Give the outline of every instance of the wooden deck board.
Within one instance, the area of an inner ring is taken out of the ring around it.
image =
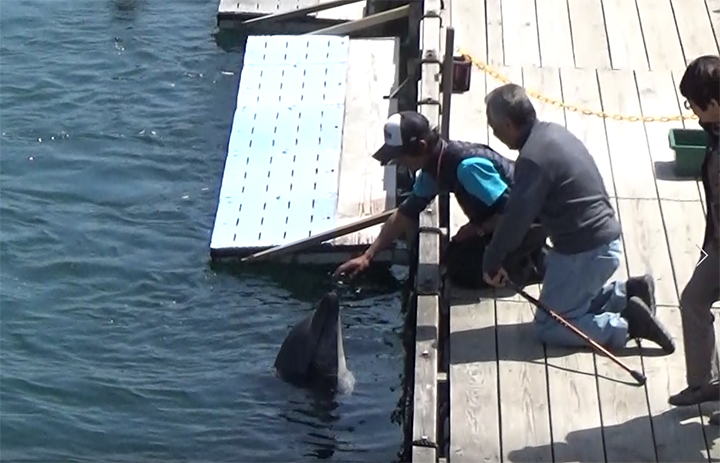
[[[650,70],[663,70],[682,69],[685,63],[673,12],[670,0],[636,0],[648,57],[649,66]]]
[[[552,448],[555,461],[604,461],[604,455],[595,370],[594,352],[546,346],[548,389],[552,420]],[[595,73],[575,69],[525,68],[523,74],[524,84],[554,99],[572,101],[577,104],[599,108],[599,102]],[[564,125],[572,130],[571,122],[575,123],[580,133],[575,133],[583,142],[583,135],[594,135],[592,128],[598,129],[601,152],[605,152],[605,159],[609,166],[602,119],[580,115],[542,102],[534,102],[540,119]],[[594,88],[594,97],[589,99],[584,95],[579,95],[578,90],[589,90],[591,94]],[[560,75],[570,78],[563,82]],[[613,178],[608,174],[611,186]],[[592,81],[583,77],[592,76]]]
[[[634,461],[655,461],[655,453],[645,388],[627,384],[632,381],[628,374],[608,358],[596,355],[596,370],[599,377],[598,388],[606,456],[607,462]],[[622,198],[657,198],[649,155],[642,126],[635,122],[624,122],[606,119],[605,123],[614,181],[618,197],[618,209],[623,231],[627,274],[631,275],[643,273],[638,267],[633,241],[650,242],[650,238],[633,231],[644,229],[624,219]],[[601,100],[605,111],[623,114],[639,114],[639,104],[632,72],[599,70],[598,75]],[[624,356],[625,361],[632,369],[642,370],[640,355]]]
[[[603,10],[601,0],[568,0],[568,4],[576,65],[580,68],[599,69],[607,69],[611,67],[610,56]]]
[[[495,319],[496,313],[494,300],[486,299],[477,304],[470,304],[454,301],[451,307],[450,318],[450,362],[449,373],[451,410],[450,415],[450,426],[451,430],[449,460],[453,462],[461,462],[474,463],[480,461],[495,462],[501,460],[500,439],[500,415],[498,397],[498,380],[496,334]]]
[[[566,111],[566,127],[584,143],[594,158],[603,178],[607,190],[610,196],[616,196],[612,172],[612,168],[605,131],[604,120],[596,116],[589,116],[578,112]],[[583,69],[563,68],[560,73],[561,77],[563,98],[566,103],[580,106],[587,109],[598,110],[602,108],[598,87],[597,72],[592,69]]]
[[[542,66],[565,67],[575,67],[575,60],[569,18],[567,0],[544,0],[537,7],[537,21],[540,51],[540,61]]]
[[[510,461],[552,462],[550,423],[544,346],[534,337],[532,325],[533,313],[528,302],[497,301],[497,344],[499,364],[498,369],[500,389],[499,393],[501,414],[503,460]]]
[[[601,355],[597,355],[596,359],[601,415],[607,463],[634,462],[655,462],[655,452],[645,388],[637,386],[627,372],[622,369],[609,359]],[[639,355],[629,355],[622,358],[631,369],[642,370],[641,359]]]
[[[610,53],[610,57],[613,69],[648,69],[648,60],[638,14],[634,1],[622,0],[603,0],[603,6]]]
[[[502,0],[502,25],[505,60],[504,64],[508,66],[540,66],[540,48],[535,6],[535,0]]]
[[[686,64],[699,56],[707,54],[717,55],[719,51],[717,42],[715,41],[711,23],[704,0],[671,0]]]
[[[450,114],[450,139],[488,144],[488,131],[484,100],[486,93],[486,74],[475,66],[471,66],[471,83],[469,91],[453,96]],[[468,53],[477,58],[485,60],[487,55],[485,33],[478,34],[478,27],[485,23],[485,7],[481,2],[463,1],[453,3],[452,14],[452,20],[455,30],[455,41]],[[469,221],[457,203],[455,197],[451,193],[450,198],[450,237],[452,237],[460,227]],[[473,21],[466,20],[471,17]]]
[[[700,201],[679,201],[661,200],[661,204],[669,248],[675,278],[677,294],[680,295],[693,273],[701,254],[697,246],[702,246],[705,224],[705,219]]]
[[[707,451],[702,453],[707,457],[709,463],[717,462],[720,461],[720,426],[714,425],[710,425],[708,421],[713,411],[718,411],[719,405],[716,401],[715,403],[706,403],[701,405],[700,409],[703,415],[702,417],[702,421]],[[720,311],[716,310],[714,313],[715,316],[714,325],[716,333],[720,333]]]
[[[618,199],[619,213],[622,226],[625,254],[628,261],[630,276],[639,276],[643,274],[651,274],[655,280],[656,286],[655,297],[658,305],[678,306],[678,299],[667,244],[663,219],[659,205],[657,200],[635,199]]]
[[[352,39],[349,46],[349,63],[341,161],[339,176],[337,212],[338,225],[376,214],[395,207],[396,174],[393,166],[382,166],[369,155],[383,144],[383,126],[388,116],[396,110],[396,100],[387,100],[382,97],[390,94],[397,83],[397,62],[400,43],[395,39]],[[335,245],[353,245],[372,244],[383,225],[377,225],[352,234],[340,237],[331,242]]]
[[[714,34],[715,41],[716,45],[720,48],[720,0],[705,0],[706,6]]]
[[[619,121],[607,118],[605,122],[609,149],[616,192],[618,198],[657,198],[657,194],[647,142],[641,123],[628,121]],[[637,90],[632,71],[622,70],[598,70],[601,100],[604,110],[610,113],[628,116],[638,116],[640,112]]]
[[[648,398],[659,462],[693,462],[706,461],[705,453],[705,441],[698,407],[672,407],[666,402],[669,396],[685,388],[684,364],[680,315],[678,307],[663,307],[658,310],[658,317],[666,326],[676,341],[677,349],[675,353],[669,356],[659,356],[645,355],[643,359],[645,371],[648,380],[647,384]]]
[[[505,56],[503,38],[503,15],[502,0],[486,0],[485,8],[487,47],[487,63],[492,66],[501,66],[505,65]],[[482,3],[470,0],[479,5]],[[472,19],[473,25],[478,26]]]
[[[272,14],[314,5],[322,2],[322,0],[220,0],[218,7],[218,14],[228,16],[248,17],[254,14]],[[359,2],[342,6],[311,14],[321,19],[354,20],[359,19],[363,17],[363,9],[366,2]]]
[[[669,130],[673,128],[684,128],[683,121],[661,122],[657,121],[644,124],[649,150],[653,164],[659,198],[664,199],[687,200],[699,200],[697,184],[694,180],[680,179],[675,176],[674,169],[674,153],[669,145],[668,138]],[[682,114],[675,90],[675,85],[670,71],[636,71],[636,77],[640,98],[640,103],[643,115],[654,116],[658,115],[673,116],[678,116]]]

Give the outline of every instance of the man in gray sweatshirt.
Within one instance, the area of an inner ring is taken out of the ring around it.
[[[504,257],[518,246],[533,220],[537,218],[549,234],[553,246],[546,258],[546,268],[539,299],[605,348],[619,348],[625,346],[629,338],[646,339],[658,344],[667,354],[675,350],[674,341],[654,315],[654,283],[650,275],[607,283],[620,264],[622,253],[621,228],[595,161],[583,143],[563,126],[538,120],[533,105],[523,88],[515,84],[508,84],[491,91],[486,98],[486,110],[489,124],[497,138],[511,149],[519,151],[515,166],[514,184],[502,217],[484,255],[483,270],[485,280],[495,287],[503,286],[507,275],[501,266]],[[580,346],[585,343],[582,339],[540,311],[536,311],[535,320],[536,333],[540,341],[548,345],[567,346]]]

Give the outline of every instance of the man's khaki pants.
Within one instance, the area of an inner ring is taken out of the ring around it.
[[[686,375],[688,386],[693,387],[701,387],[718,380],[719,363],[715,332],[713,324],[714,318],[710,308],[714,302],[720,299],[720,255],[717,245],[713,243],[706,246],[705,251],[709,255],[695,269],[693,274],[682,293],[680,302],[686,366]]]

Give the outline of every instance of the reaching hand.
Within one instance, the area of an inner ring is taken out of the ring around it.
[[[334,278],[337,278],[342,275],[347,275],[351,278],[353,278],[358,274],[364,271],[369,267],[370,263],[370,259],[363,255],[357,257],[349,260],[344,263],[338,267],[335,271],[333,275]]]
[[[486,283],[494,287],[499,288],[504,287],[507,279],[508,279],[508,275],[504,269],[500,268],[494,277],[490,277],[487,273],[484,273],[483,277]]]

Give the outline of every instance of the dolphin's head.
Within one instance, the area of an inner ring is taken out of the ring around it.
[[[336,381],[339,359],[340,355],[344,364],[344,352],[342,352],[342,342],[339,300],[336,292],[329,292],[320,301],[311,321],[311,330],[315,343],[314,355],[310,364],[312,376],[316,378],[326,378],[332,381]]]
[[[275,367],[284,379],[297,385],[313,385],[350,394],[354,385],[354,376],[347,368],[344,352],[338,295],[331,291],[321,299],[314,312],[292,328],[282,345],[275,361]]]

